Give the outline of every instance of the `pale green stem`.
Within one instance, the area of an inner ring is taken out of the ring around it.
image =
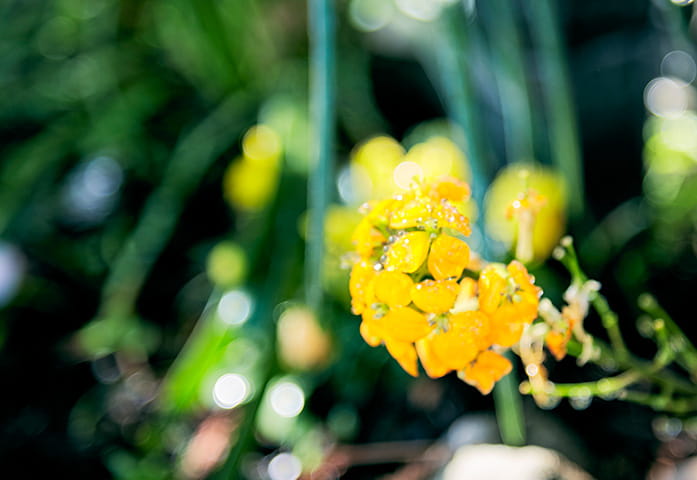
[[[584,186],[581,149],[571,87],[561,34],[552,0],[536,0],[524,3],[529,10],[529,20],[531,32],[539,58],[547,118],[547,124],[552,160],[563,176],[569,190],[569,210],[574,215],[578,215],[582,212],[584,203]]]
[[[523,52],[514,14],[515,8],[504,0],[490,0],[491,10],[490,14],[484,17],[489,20],[490,41],[493,49],[491,53],[495,77],[499,92],[504,131],[504,139],[506,147],[506,157],[509,163],[524,161],[530,162],[535,160],[531,99],[527,85],[527,77],[525,69]]]
[[[324,251],[324,225],[326,213],[331,199],[331,186],[333,171],[333,150],[335,135],[335,15],[333,0],[308,0],[308,25],[310,49],[310,102],[311,124],[311,165],[308,182],[308,225],[305,267],[305,293],[308,306],[316,312],[321,312],[323,304],[322,274]]]
[[[513,446],[523,446],[526,442],[526,436],[524,415],[522,405],[522,398],[518,386],[515,369],[507,375],[497,382],[493,390],[497,421],[502,440],[505,444]],[[508,352],[506,356],[513,362],[514,357]]]

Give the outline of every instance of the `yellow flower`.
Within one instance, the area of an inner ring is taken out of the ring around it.
[[[411,297],[415,305],[424,312],[439,313],[444,313],[450,310],[453,306],[459,291],[459,286],[455,280],[425,280],[411,287]]]
[[[442,199],[457,203],[461,203],[467,200],[471,193],[469,186],[464,182],[452,177],[442,177],[439,181],[432,184],[429,193],[431,197],[438,201]]]
[[[492,322],[491,335],[491,343],[504,347],[509,347],[518,341],[525,326],[531,323],[537,316],[537,312],[541,290],[534,285],[534,279],[520,262],[513,261],[504,269],[502,264],[491,264],[482,270],[479,280],[479,308],[490,317]]]
[[[428,375],[434,378],[440,377],[453,370],[460,370],[466,368],[480,353],[490,345],[488,341],[490,324],[488,317],[479,311],[468,311],[440,317],[436,322],[437,327],[426,337],[416,342],[416,347],[424,369]]]
[[[352,303],[352,312],[358,316],[364,311],[366,304],[366,292],[376,274],[373,265],[364,259],[354,264],[350,276],[349,283],[349,287]]]
[[[449,278],[459,278],[469,262],[470,254],[470,249],[466,242],[452,236],[443,234],[437,237],[432,243],[428,259],[428,269],[432,276],[437,280],[441,280]]]
[[[376,297],[392,308],[405,306],[411,303],[411,290],[414,284],[411,277],[403,273],[388,271],[382,271],[377,274],[375,278],[374,292]]]
[[[479,354],[475,361],[464,368],[458,371],[458,377],[467,383],[479,389],[481,393],[486,395],[491,392],[495,383],[509,373],[513,369],[510,361],[501,355],[489,350],[485,350]]]
[[[566,189],[562,178],[553,170],[536,165],[514,164],[501,171],[490,187],[486,195],[485,210],[486,225],[491,236],[511,247],[515,244],[517,249],[524,248],[515,256],[526,262],[532,260],[538,261],[546,259],[558,243],[565,229],[566,213]],[[520,258],[518,254],[522,254],[530,258]]]
[[[367,218],[363,218],[354,231],[352,237],[352,242],[354,245],[356,251],[361,257],[366,258],[371,256],[375,248],[381,245],[386,239],[382,233],[374,227],[372,223]]]
[[[553,330],[548,332],[545,337],[545,343],[549,351],[550,351],[557,361],[561,360],[566,356],[567,350],[567,345],[570,339],[571,339],[572,327],[562,332]]]
[[[428,253],[430,238],[428,233],[423,231],[412,231],[401,236],[393,243],[388,248],[383,266],[388,270],[394,270],[406,273],[412,273],[419,269],[425,260]]]

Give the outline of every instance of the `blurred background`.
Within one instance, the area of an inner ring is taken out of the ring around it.
[[[322,310],[307,308],[304,266],[307,223],[307,179],[315,146],[309,104],[307,4],[297,0],[0,0],[0,477],[35,478],[48,473],[76,478],[153,479],[235,478],[289,480],[318,468],[315,478],[430,478],[412,467],[433,446],[498,441],[491,400],[452,376],[437,381],[410,377],[383,351],[364,344],[349,306],[346,255],[361,202],[393,192],[393,170],[406,161],[422,169],[458,175],[473,183],[476,225],[471,244],[491,260],[509,260],[513,232],[497,223],[496,206],[517,189],[516,164],[534,165],[531,182],[549,198],[552,211],[535,237],[534,275],[549,297],[558,302],[570,279],[549,254],[563,233],[573,234],[586,273],[600,281],[633,351],[649,358],[655,346],[642,336],[637,296],[650,291],[693,339],[693,297],[697,279],[697,114],[694,5],[685,0],[606,1],[346,0],[336,1],[336,131],[330,205],[325,221]],[[644,479],[656,461],[678,461],[695,450],[695,423],[620,401],[562,402],[546,411],[524,397],[530,443],[553,447],[600,479]],[[552,380],[579,381],[599,378],[608,372],[567,359],[548,366]],[[597,317],[590,317],[586,329],[603,336]]]

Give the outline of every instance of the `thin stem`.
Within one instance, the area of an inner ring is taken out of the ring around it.
[[[697,411],[697,397],[685,398],[675,398],[662,396],[658,396],[645,392],[629,391],[625,391],[617,398],[648,406],[655,410],[681,415],[688,414],[692,414]]]
[[[477,205],[483,205],[484,196],[491,177],[491,172],[487,160],[486,150],[482,142],[483,135],[479,126],[481,123],[471,79],[467,68],[462,59],[472,57],[472,29],[470,25],[466,25],[458,8],[453,6],[444,10],[434,32],[436,41],[434,51],[443,105],[452,121],[462,129],[464,144],[460,145],[468,161],[472,176],[471,180],[472,198]],[[485,236],[484,215],[478,215],[477,226],[482,238],[480,253],[487,258],[487,242]]]
[[[543,89],[548,120],[547,125],[552,158],[566,182],[569,192],[569,208],[572,215],[579,215],[582,211],[584,203],[584,187],[581,149],[568,70],[565,59],[563,43],[552,0],[538,0],[524,3],[529,9],[529,19],[532,37],[539,55],[539,62],[542,73]]]
[[[518,386],[515,369],[497,382],[494,388],[494,397],[497,421],[501,437],[505,444],[515,446],[520,446],[525,444],[526,440],[526,436],[524,415],[522,405],[522,398]],[[513,358],[509,351],[506,356],[512,361]]]
[[[241,130],[241,115],[245,108],[246,102],[242,97],[233,97],[223,103],[189,133],[178,143],[163,179],[159,186],[148,199],[138,223],[116,258],[103,288],[99,317],[105,317],[114,314],[131,314],[135,307],[135,302],[142,286],[152,267],[172,235],[187,197],[192,193],[209,167],[222,151],[227,148],[236,136],[233,132]]]
[[[639,307],[656,320],[661,320],[665,328],[665,337],[666,348],[670,348],[675,354],[677,362],[689,373],[693,375],[697,372],[697,350],[693,344],[678,325],[671,317],[658,303],[652,295],[647,293],[640,296],[638,301]]]
[[[503,0],[490,0],[491,10],[483,19],[489,20],[489,31],[493,32],[490,39],[492,46],[491,54],[496,82],[498,87],[502,114],[506,149],[506,157],[509,163],[522,161],[531,162],[535,159],[533,132],[533,125],[531,99],[528,88],[520,36],[517,28],[512,6]]]
[[[333,0],[308,0],[308,24],[310,47],[310,94],[312,162],[308,182],[308,203],[309,217],[306,252],[305,275],[305,293],[308,306],[316,312],[321,312],[323,302],[322,273],[324,250],[324,224],[326,212],[331,198],[331,183],[333,171],[333,149],[335,134],[334,126],[335,112],[335,14]]]
[[[594,308],[600,317],[603,325],[607,332],[611,343],[616,353],[618,360],[623,360],[629,357],[629,353],[620,331],[619,326],[618,318],[615,312],[613,312],[604,296],[597,292],[592,295],[590,301]],[[581,285],[588,281],[588,277],[581,269],[573,244],[571,237],[565,237],[561,243],[562,250],[559,255],[559,259],[572,275],[572,282]]]

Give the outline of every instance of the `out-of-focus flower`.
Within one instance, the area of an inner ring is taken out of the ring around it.
[[[216,245],[211,251],[208,256],[206,264],[206,270],[209,278],[214,285],[224,288],[230,288],[238,286],[243,280],[247,271],[247,260],[243,249],[236,243],[229,241],[223,241]]]
[[[279,318],[277,326],[277,337],[279,357],[284,364],[293,369],[302,371],[318,369],[326,365],[330,359],[332,347],[332,343],[328,334],[320,327],[314,314],[310,309],[302,306],[292,306],[285,310]]]
[[[270,201],[277,186],[280,172],[281,163],[282,147],[279,135],[269,127],[264,125],[258,125],[249,129],[243,139],[242,146],[243,154],[232,162],[226,171],[223,180],[224,197],[237,209],[247,212],[253,212],[263,209]]]
[[[508,167],[501,172],[492,184],[487,194],[485,203],[486,211],[486,226],[491,236],[501,241],[511,249],[515,244],[517,258],[526,263],[530,261],[542,261],[548,257],[564,233],[566,218],[566,191],[562,178],[551,170],[539,166],[516,164]]]
[[[460,208],[470,195],[467,184],[450,177],[444,177],[433,183],[416,181],[411,189],[385,200],[369,203],[362,208],[364,216],[352,235],[356,256],[349,283],[353,313],[363,316],[359,332],[370,346],[384,344],[388,351],[410,375],[417,376],[419,359],[428,376],[436,378],[456,370],[461,378],[486,394],[490,392],[494,384],[511,369],[510,362],[497,353],[519,341],[524,328],[536,318],[538,301],[541,292],[523,265],[516,261],[508,265],[492,264],[484,268],[476,281],[473,266],[482,267],[464,239],[470,232],[469,221]]]
[[[444,136],[433,136],[422,142],[414,144],[407,152],[394,138],[386,136],[377,136],[358,146],[352,155],[350,167],[353,193],[353,197],[366,201],[375,198],[386,198],[397,193],[404,192],[410,188],[413,176],[428,182],[447,176],[466,182],[469,178],[469,171],[465,156],[451,140]],[[469,213],[471,207],[469,203],[463,212]]]

